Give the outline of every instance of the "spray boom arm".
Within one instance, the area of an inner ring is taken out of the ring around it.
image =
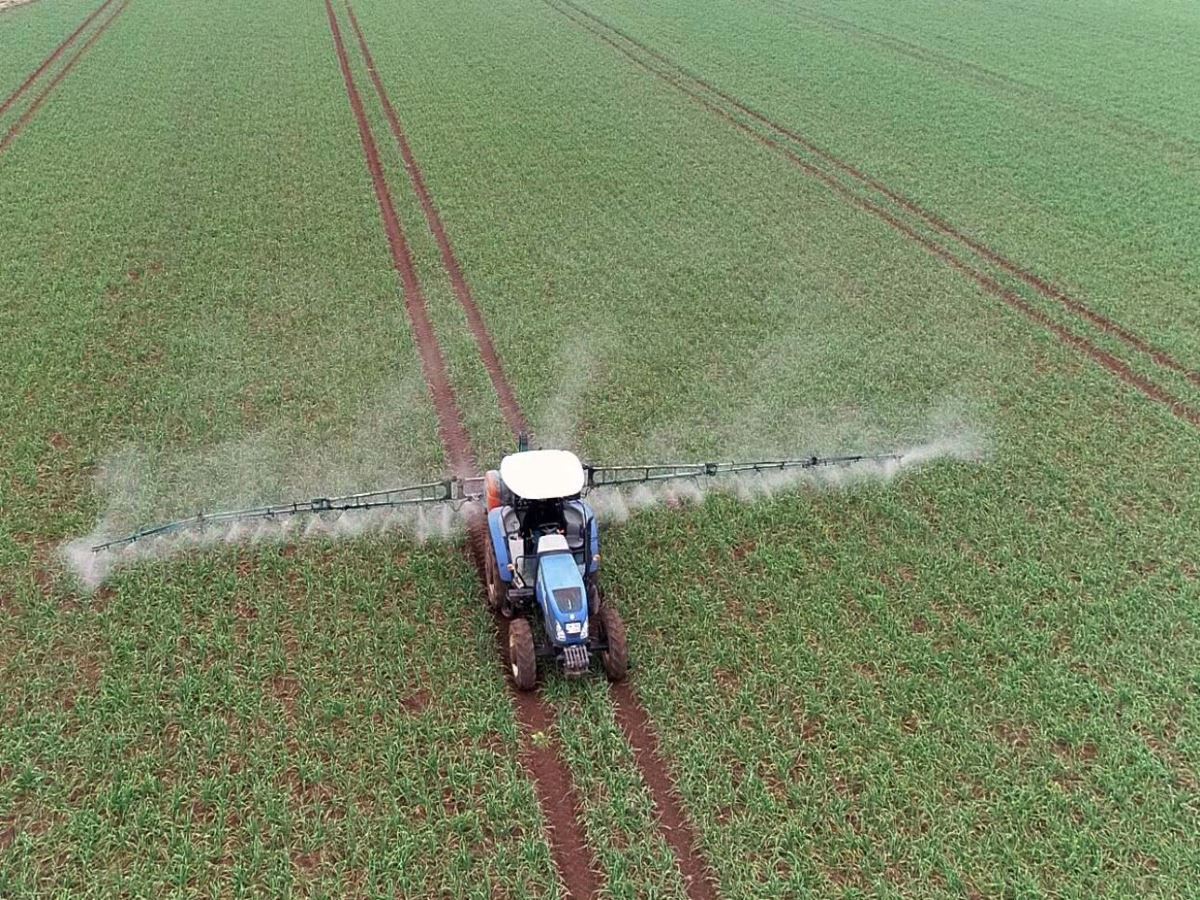
[[[867,462],[897,462],[902,458],[902,454],[883,454],[828,457],[818,457],[740,462],[716,462],[601,466],[585,465],[588,489],[667,480],[747,474],[765,474],[771,472],[833,466],[845,466]]]
[[[150,537],[163,536],[186,530],[241,521],[278,519],[298,515],[408,507],[449,502],[467,502],[478,499],[481,495],[478,490],[469,492],[468,486],[479,486],[481,479],[465,479],[455,478],[405,487],[361,493],[332,498],[319,498],[274,505],[205,514],[201,513],[191,517],[145,528],[123,537],[103,542],[92,547],[93,552],[122,547]]]
[[[243,521],[280,519],[294,516],[390,508],[413,507],[444,503],[462,504],[479,501],[483,495],[483,478],[454,478],[406,487],[212,513],[202,513],[186,518],[145,528],[128,535],[92,545],[93,552],[122,548],[148,538],[165,536],[188,530]],[[781,471],[871,463],[900,462],[902,454],[882,454],[769,460],[600,466],[585,465],[585,492],[600,488],[683,479],[707,478],[731,475],[764,474]]]

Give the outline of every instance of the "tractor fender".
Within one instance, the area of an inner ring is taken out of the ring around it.
[[[576,501],[583,511],[586,530],[590,537],[590,542],[585,564],[585,575],[594,575],[599,568],[600,544],[600,533],[599,524],[591,507],[585,500]]]
[[[496,560],[500,579],[507,584],[511,584],[513,580],[513,572],[509,567],[512,561],[504,523],[505,507],[499,507],[488,511],[488,530]]]

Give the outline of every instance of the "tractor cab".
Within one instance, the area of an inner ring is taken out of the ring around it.
[[[514,621],[509,631],[524,633],[525,616],[539,624],[536,655],[556,659],[567,674],[580,674],[588,670],[593,650],[607,659],[607,642],[596,634],[604,628],[591,626],[590,619],[601,612],[597,578],[600,558],[598,529],[592,507],[581,497],[588,478],[577,456],[565,450],[522,450],[503,458],[499,470],[489,471],[485,477],[485,492],[488,510],[488,533],[486,570],[489,607]],[[514,662],[514,678],[523,683]]]
[[[554,546],[557,553],[568,551],[583,581],[594,580],[599,564],[599,535],[592,509],[580,496],[587,480],[582,465],[573,453],[560,450],[527,450],[505,456],[498,471],[493,470],[485,477],[490,533],[496,559],[501,562],[501,579],[508,588],[510,601],[520,601],[524,590],[531,596],[537,585],[539,569],[546,547]],[[561,538],[562,547],[557,540],[543,547],[541,540],[547,537]],[[555,572],[566,574],[562,565],[555,565]]]

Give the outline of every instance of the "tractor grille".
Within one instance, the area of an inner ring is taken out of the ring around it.
[[[576,672],[586,670],[589,665],[589,655],[586,645],[580,644],[567,646],[563,648],[563,666],[565,671],[570,672]]]

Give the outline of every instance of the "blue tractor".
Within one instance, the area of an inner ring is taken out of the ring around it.
[[[625,627],[616,609],[604,603],[599,587],[600,539],[594,511],[581,496],[590,479],[575,454],[561,450],[521,450],[502,459],[500,469],[487,472],[485,482],[488,533],[486,567],[487,604],[491,610],[511,620],[508,629],[508,656],[514,682],[522,691],[534,688],[539,659],[556,665],[568,676],[586,674],[597,657],[610,680],[624,680],[629,669]]]

